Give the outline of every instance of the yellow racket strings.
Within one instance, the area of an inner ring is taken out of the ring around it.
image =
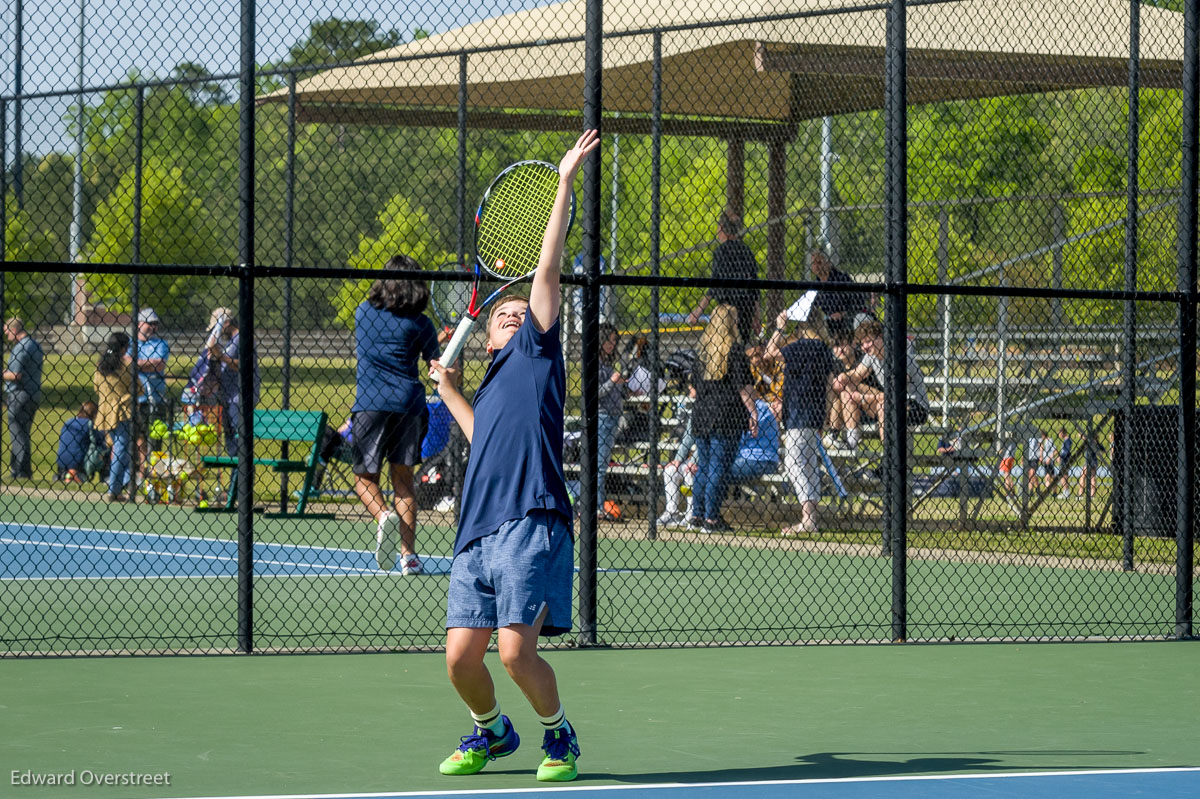
[[[528,163],[512,169],[493,188],[487,199],[477,234],[477,251],[483,268],[504,280],[527,275],[537,267],[546,226],[549,220],[557,190],[558,173],[550,164]]]

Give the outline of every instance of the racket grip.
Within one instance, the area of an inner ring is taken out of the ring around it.
[[[465,343],[466,338],[474,323],[474,319],[468,316],[460,321],[453,335],[438,359],[443,366],[450,367],[454,365]]]

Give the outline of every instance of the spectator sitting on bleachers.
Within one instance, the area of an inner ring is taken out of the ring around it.
[[[93,427],[98,410],[96,402],[86,401],[81,406],[76,416],[70,419],[62,425],[57,446],[56,467],[57,478],[65,482],[83,483],[87,477],[85,463],[88,450],[97,434]]]
[[[841,395],[847,445],[853,451],[861,441],[860,425],[865,411],[879,420],[879,434],[882,441],[885,432],[883,419],[884,391],[865,385],[866,378],[872,375],[880,386],[887,386],[887,376],[885,372],[885,349],[882,323],[871,319],[859,326],[855,332],[855,338],[864,353],[863,358],[856,367],[834,378],[833,390]],[[923,424],[928,418],[929,402],[923,374],[917,362],[915,348],[910,339],[906,348],[906,384],[907,406],[906,423],[910,426]]]
[[[757,436],[748,431],[743,433],[736,456],[727,474],[727,482],[731,486],[756,480],[761,477],[778,471],[780,447],[780,440],[777,419],[769,404],[761,399],[755,399],[758,424]]]
[[[754,380],[753,388],[758,397],[766,401],[775,419],[781,418],[783,411],[783,389],[784,381],[782,365],[777,359],[765,357],[766,341],[759,339],[746,346],[746,353]]]
[[[855,347],[853,333],[843,328],[836,331],[830,331],[830,348],[840,365],[839,369],[843,374],[852,372],[861,360],[861,352]],[[841,392],[831,392],[828,417],[828,430],[823,439],[823,444],[826,450],[840,449],[844,430],[844,408]],[[868,375],[862,382],[868,387],[880,389],[872,375]],[[869,412],[864,411],[859,421],[873,423],[877,421]]]
[[[693,506],[693,496],[691,489],[694,483],[697,467],[695,455],[695,441],[692,430],[692,403],[685,403],[683,412],[686,418],[682,434],[671,460],[664,466],[663,475],[665,502],[664,512],[657,520],[658,526],[669,527],[684,527],[692,516]],[[693,387],[688,393],[694,399],[695,391]],[[683,490],[685,486],[689,489],[685,496]]]
[[[776,331],[767,345],[767,355],[782,360],[784,367],[784,463],[787,476],[801,505],[801,520],[799,524],[781,528],[780,534],[786,537],[817,532],[816,512],[821,493],[821,476],[822,462],[820,432],[826,418],[831,379],[841,366],[827,345],[828,333],[822,312],[814,307],[806,320],[800,323],[800,338],[781,348],[777,344],[783,338],[788,322],[787,311],[781,312],[775,321]]]

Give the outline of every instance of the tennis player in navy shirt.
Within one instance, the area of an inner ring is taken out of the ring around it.
[[[488,350],[493,359],[471,403],[458,391],[459,372],[434,361],[430,368],[446,404],[471,444],[449,587],[446,655],[450,680],[470,711],[475,726],[439,768],[446,775],[478,773],[489,761],[514,753],[521,741],[508,717],[501,713],[484,656],[495,629],[501,663],[529,701],[544,726],[543,759],[536,775],[540,781],[566,781],[576,778],[579,752],[575,731],[565,718],[553,669],[537,652],[538,635],[557,635],[570,630],[573,577],[572,512],[563,476],[562,453],[565,376],[559,319],[561,261],[573,181],[584,160],[599,146],[598,132],[586,131],[560,162],[558,189],[528,298],[513,294],[494,303],[487,322]]]
[[[376,523],[376,561],[380,569],[393,570],[399,545],[402,576],[421,574],[423,568],[415,549],[416,505],[414,467],[421,462],[421,446],[427,430],[428,414],[424,387],[419,378],[418,358],[431,362],[439,353],[436,329],[423,313],[429,300],[429,288],[423,280],[381,279],[373,281],[366,300],[355,309],[356,364],[356,394],[352,412],[352,446],[356,493]],[[420,264],[404,254],[394,256],[383,266],[386,271],[420,271]],[[394,492],[391,508],[383,492],[380,476],[386,464]]]

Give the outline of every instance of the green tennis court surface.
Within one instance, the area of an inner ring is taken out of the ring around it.
[[[581,735],[581,787],[978,775],[1038,772],[1087,772],[1200,766],[1195,734],[1200,702],[1195,676],[1200,650],[1195,642],[1093,644],[1021,644],[556,651],[546,653],[559,674],[565,709]],[[10,785],[10,773],[170,773],[171,786],[75,788],[82,795],[101,797],[178,797],[322,794],[374,795],[389,792],[533,789],[539,753],[537,720],[509,681],[497,679],[501,705],[527,737],[521,751],[469,778],[442,778],[436,767],[468,729],[467,715],[448,683],[441,654],[0,660],[0,758],[5,796],[68,796],[65,788]],[[1121,781],[1127,793],[1088,795],[1130,795],[1153,782]],[[992,795],[1022,795],[1014,778]],[[855,796],[889,795],[861,786]],[[923,795],[949,795],[940,783]],[[495,674],[502,672],[495,656],[488,656]]]
[[[0,513],[0,594],[7,612],[0,633],[7,652],[230,650],[237,646],[236,518],[196,514],[182,507],[114,505],[9,497]],[[874,547],[699,536],[649,541],[635,534],[600,539],[598,584],[598,639],[610,644],[886,641],[891,637],[891,562]],[[412,580],[372,568],[373,526],[360,518],[328,520],[256,519],[255,648],[381,649],[440,646],[442,640],[447,577],[437,572]],[[970,558],[948,550],[943,554],[912,559],[909,566],[909,639],[1028,637],[1170,637],[1174,632],[1175,579],[1167,569],[1122,572],[1106,565],[1046,557]],[[450,524],[423,521],[417,546],[434,571],[443,573],[454,535]]]

